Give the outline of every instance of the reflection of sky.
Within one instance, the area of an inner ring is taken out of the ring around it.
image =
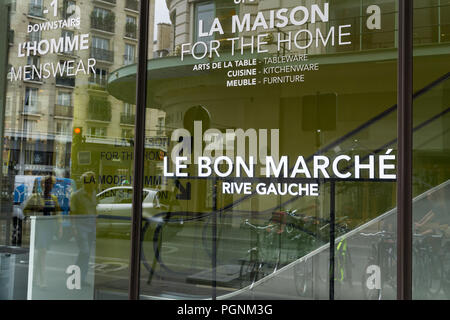
[[[169,11],[167,7],[166,2],[165,0],[156,0],[155,5],[155,19],[154,24],[155,22],[154,35],[154,40],[156,40],[157,32],[156,24],[163,22],[166,23],[170,23],[170,20]]]

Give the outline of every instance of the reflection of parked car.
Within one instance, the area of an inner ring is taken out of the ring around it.
[[[125,235],[130,233],[131,214],[132,210],[133,190],[132,186],[121,186],[109,188],[97,194],[97,213],[99,217],[97,224],[98,231],[101,232],[108,231],[106,232],[122,233]],[[142,213],[143,217],[156,221],[155,222],[163,221],[161,218],[153,218],[158,212],[167,211],[168,208],[160,202],[160,199],[165,197],[165,192],[160,190],[144,188]]]

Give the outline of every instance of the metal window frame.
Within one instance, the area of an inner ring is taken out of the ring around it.
[[[412,130],[413,126],[412,117],[413,93],[413,0],[399,0],[399,34],[398,57],[398,88],[397,129],[398,141],[397,164],[397,300],[412,300],[412,146]]]
[[[144,162],[145,132],[145,120],[147,96],[147,70],[148,48],[149,26],[149,5],[151,0],[140,0],[139,24],[138,57],[136,80],[136,102],[135,125],[134,164],[132,213],[131,229],[131,247],[129,275],[129,289],[128,296],[130,300],[139,300],[140,283],[140,263],[141,241],[142,209],[143,194],[141,191],[143,188]]]

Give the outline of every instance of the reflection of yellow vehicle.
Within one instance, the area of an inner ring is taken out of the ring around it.
[[[129,234],[130,232],[133,192],[133,188],[130,186],[121,186],[109,188],[97,194],[97,212],[98,216],[97,229],[99,233],[106,231],[116,233]],[[154,218],[154,216],[163,211],[167,211],[167,209],[160,201],[160,199],[166,197],[167,193],[164,191],[147,188],[143,190],[143,218]],[[158,216],[154,219],[158,220]],[[163,221],[160,217],[159,220]]]

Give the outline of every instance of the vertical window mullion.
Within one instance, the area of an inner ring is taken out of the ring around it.
[[[129,289],[128,296],[130,300],[139,300],[140,262],[141,244],[140,240],[141,236],[143,190],[144,158],[145,134],[145,121],[147,94],[147,67],[149,32],[149,4],[150,0],[141,0],[139,10],[138,58],[136,78],[136,100],[134,157],[133,198],[132,205],[131,238],[131,244],[129,284]]]
[[[413,1],[407,0],[400,0],[399,5],[399,31],[398,62],[398,104],[397,123],[398,129],[397,180],[397,299],[402,300],[412,300],[412,103],[413,105],[412,96],[413,58],[412,54],[413,48]]]

